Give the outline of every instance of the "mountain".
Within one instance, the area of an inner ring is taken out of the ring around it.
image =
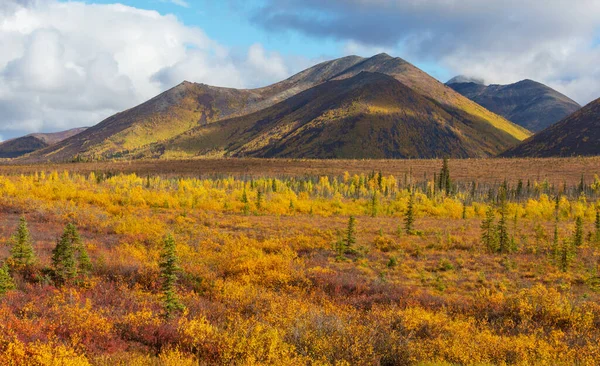
[[[474,82],[465,77],[460,76],[450,80],[447,85],[459,93],[488,109],[531,131],[538,132],[568,116],[580,109],[580,105],[566,96],[543,84],[530,80],[525,80],[509,85],[485,85],[481,82]]]
[[[600,155],[600,99],[592,102],[568,117],[502,154],[505,157],[542,157],[565,156],[585,156]]]
[[[0,144],[0,158],[15,158],[55,144],[77,134],[86,130],[86,128],[76,128],[70,130],[53,133],[37,133],[28,135],[18,138],[5,141]]]
[[[269,158],[431,158],[444,156],[463,157],[484,157],[496,154],[517,141],[512,135],[495,127],[487,121],[450,106],[435,101],[420,94],[388,75],[363,71],[355,76],[332,80],[303,92],[271,107],[243,117],[234,118],[195,128],[167,142],[153,146],[149,152],[141,152],[141,156],[159,157],[163,155],[182,157],[201,156],[256,157]]]
[[[446,85],[457,84],[465,84],[472,83],[476,84],[485,85],[485,81],[483,79],[462,75],[458,75],[449,80],[446,84]]]
[[[26,159],[32,161],[67,161],[75,158],[96,159],[141,157],[139,152],[159,143],[163,143],[192,130],[224,120],[252,115],[326,82],[351,78],[364,71],[381,73],[391,76],[422,96],[441,104],[464,112],[472,117],[484,120],[513,137],[513,142],[521,141],[530,136],[530,132],[489,111],[446,86],[404,60],[381,54],[367,59],[356,56],[350,56],[318,64],[283,81],[263,88],[238,90],[185,82],[138,106],[110,117],[85,132],[51,147],[36,152]]]

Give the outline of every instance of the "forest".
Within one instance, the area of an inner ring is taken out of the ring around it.
[[[600,180],[587,172],[574,182],[548,181],[532,173],[504,181],[457,179],[452,163],[446,160],[428,174],[385,174],[378,171],[356,174],[217,176],[201,177],[97,171],[85,172],[45,169],[0,174],[0,364],[5,365],[375,365],[574,365],[595,365],[600,357]]]

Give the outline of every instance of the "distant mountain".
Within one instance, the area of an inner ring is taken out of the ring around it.
[[[484,157],[497,154],[506,146],[514,144],[517,140],[507,132],[498,129],[488,122],[458,109],[439,103],[421,95],[392,77],[381,73],[362,72],[352,77],[332,80],[310,89],[273,106],[247,116],[235,118],[196,128],[165,143],[154,146],[147,152],[142,152],[142,156],[159,157],[166,153],[170,156],[188,157],[192,155],[210,156],[289,158],[430,158],[446,156],[461,157]]]
[[[485,85],[485,81],[483,79],[462,75],[458,75],[449,80],[446,84],[446,85],[457,84],[463,84],[472,83],[481,85]]]
[[[574,156],[587,156],[600,155],[600,99],[592,102],[570,116],[528,139],[521,144],[503,153],[502,156],[507,157],[533,157]]]
[[[492,85],[486,86],[481,82],[475,82],[464,77],[459,76],[448,81],[447,85],[459,93],[488,109],[531,131],[538,132],[568,116],[581,108],[579,104],[564,95],[545,85],[531,80],[524,80],[514,84],[506,85]]]
[[[40,150],[28,157],[27,161],[68,161],[76,158],[91,159],[123,158],[140,157],[140,151],[148,151],[148,147],[166,143],[176,137],[220,121],[232,119],[243,122],[245,117],[264,110],[301,93],[329,81],[349,79],[364,71],[381,73],[391,76],[422,96],[445,106],[461,111],[473,118],[483,120],[512,137],[512,144],[530,137],[530,132],[489,111],[454,91],[404,60],[381,54],[368,59],[352,56],[322,63],[297,74],[286,80],[263,88],[247,90],[230,89],[185,82],[138,106],[110,117],[85,132],[51,147]]]
[[[86,130],[86,128],[76,128],[66,131],[51,133],[37,133],[28,135],[18,138],[5,141],[0,144],[0,158],[15,158],[58,143],[63,140]]]

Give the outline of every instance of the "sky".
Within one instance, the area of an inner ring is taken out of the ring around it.
[[[594,0],[212,0],[78,0],[0,0],[0,141],[34,132],[51,132],[96,124],[112,114],[132,107],[186,80],[218,86],[250,88],[271,84],[322,61],[353,54],[367,57],[382,52],[406,59],[443,82],[458,74],[484,79],[486,83],[505,84],[527,79],[543,82],[584,105],[600,96],[600,1]]]

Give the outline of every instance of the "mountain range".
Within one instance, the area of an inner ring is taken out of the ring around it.
[[[22,137],[9,140],[0,143],[0,158],[16,158],[58,143],[68,138],[78,134],[86,130],[86,128],[76,128],[65,131],[53,133],[36,133],[27,135]]]
[[[448,81],[447,85],[459,93],[484,107],[533,132],[538,132],[552,125],[580,109],[580,105],[566,96],[547,86],[538,82],[530,80],[525,80],[509,85],[484,85],[483,81],[463,76],[458,76]]]
[[[302,157],[311,158],[348,157],[412,158],[441,156],[458,157],[485,157],[495,155],[529,137],[530,132],[468,99],[404,60],[383,53],[370,58],[351,56],[321,63],[278,83],[258,89],[232,89],[185,82],[136,107],[117,114],[78,134],[21,158],[23,162],[87,160],[208,156]]]
[[[502,154],[503,157],[553,157],[560,156],[564,157],[573,156],[587,156],[600,155],[600,99],[597,99],[576,112],[525,141],[519,145],[510,149]]]

